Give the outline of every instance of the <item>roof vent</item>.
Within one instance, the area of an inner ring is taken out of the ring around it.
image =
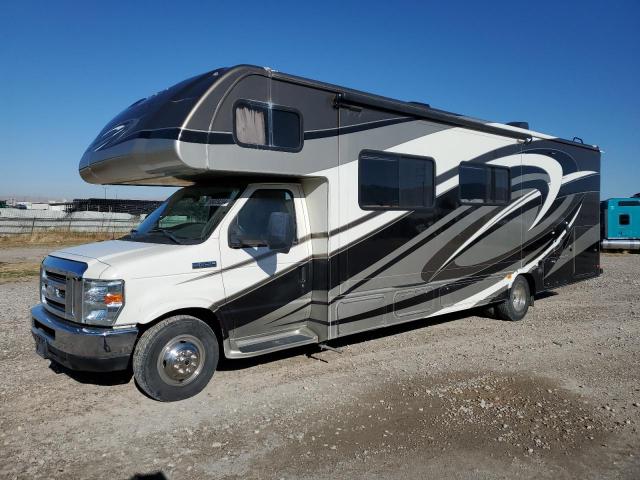
[[[515,121],[513,122],[508,122],[507,125],[508,125],[519,128],[528,130],[529,128],[529,123],[527,122]]]

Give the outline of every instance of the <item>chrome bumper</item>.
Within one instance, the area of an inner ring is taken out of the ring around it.
[[[607,250],[614,250],[618,249],[623,250],[640,250],[640,239],[603,239],[601,243],[602,249]]]
[[[111,371],[124,370],[128,368],[138,332],[138,328],[132,327],[117,329],[86,326],[73,323],[62,319],[51,314],[40,304],[31,309],[31,331],[35,341],[37,353],[45,358],[53,360],[73,370],[90,371]]]

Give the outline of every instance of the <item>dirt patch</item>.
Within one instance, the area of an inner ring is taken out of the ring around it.
[[[352,408],[326,412],[325,417],[313,421],[301,431],[278,432],[269,427],[261,442],[269,444],[269,435],[288,439],[282,445],[266,452],[263,458],[252,466],[251,471],[274,477],[292,475],[300,470],[283,470],[280,466],[290,463],[290,459],[299,458],[310,471],[319,472],[345,458],[364,464],[388,457],[404,457],[410,459],[418,454],[423,462],[438,458],[446,451],[527,463],[544,463],[548,468],[566,464],[569,459],[577,465],[590,464],[590,452],[604,445],[609,434],[599,411],[575,394],[561,388],[550,380],[519,375],[503,376],[490,375],[474,376],[467,373],[453,373],[445,378],[422,376],[408,378],[401,383],[385,384],[351,401]],[[247,479],[247,472],[242,472],[241,476]]]

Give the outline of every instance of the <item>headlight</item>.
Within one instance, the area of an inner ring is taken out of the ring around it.
[[[83,279],[82,322],[87,324],[108,326],[113,325],[124,304],[124,280],[108,280],[110,281]]]

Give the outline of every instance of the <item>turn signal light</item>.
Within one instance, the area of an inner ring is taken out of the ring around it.
[[[104,305],[122,304],[123,300],[123,295],[120,293],[107,293],[104,297]]]

